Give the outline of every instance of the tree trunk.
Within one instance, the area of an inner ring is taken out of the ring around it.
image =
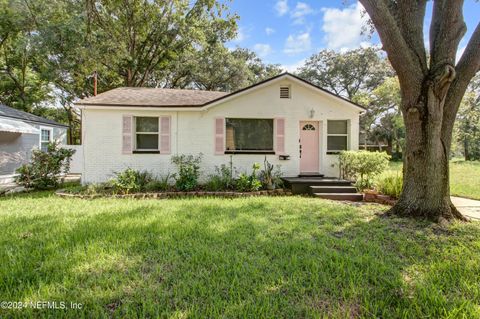
[[[471,160],[470,159],[469,148],[468,141],[468,140],[465,136],[464,139],[464,153],[465,161]]]
[[[398,215],[429,219],[435,221],[457,219],[466,220],[453,205],[450,199],[449,170],[449,157],[452,128],[442,129],[443,111],[445,101],[444,94],[436,94],[434,84],[426,84],[422,91],[421,96],[415,99],[405,99],[417,101],[415,105],[404,105],[404,119],[406,127],[406,146],[404,152],[404,162],[403,175],[404,179],[402,193],[397,203],[390,212]]]

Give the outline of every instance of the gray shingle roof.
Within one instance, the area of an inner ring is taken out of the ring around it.
[[[46,124],[54,126],[67,127],[67,125],[61,124],[55,121],[48,119],[29,113],[19,110],[13,108],[2,104],[0,104],[0,117],[3,117],[16,119],[43,124]]]
[[[199,107],[206,103],[229,94],[225,92],[195,90],[173,89],[134,87],[122,87],[107,91],[96,96],[86,98],[74,103],[77,105],[99,105],[134,106],[177,107]]]

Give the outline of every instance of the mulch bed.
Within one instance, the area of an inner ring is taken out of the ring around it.
[[[385,205],[394,206],[397,201],[397,200],[387,195],[386,195],[371,193],[366,192],[364,195],[364,201],[367,202],[373,202]]]
[[[289,196],[293,194],[289,190],[279,189],[274,190],[265,190],[253,192],[215,192],[203,191],[181,192],[159,192],[145,193],[123,194],[96,194],[92,195],[76,193],[70,193],[63,190],[59,190],[55,192],[55,195],[66,198],[80,198],[84,199],[105,198],[126,198],[147,199],[151,198],[156,199],[181,198],[188,197],[212,197],[233,198],[259,196]]]

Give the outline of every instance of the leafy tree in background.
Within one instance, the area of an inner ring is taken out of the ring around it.
[[[279,65],[265,64],[254,52],[247,49],[238,48],[232,51],[226,48],[222,45],[215,45],[202,50],[196,51],[186,55],[170,69],[165,69],[164,74],[158,78],[167,79],[164,83],[160,83],[161,86],[169,88],[185,88],[220,91],[234,91],[276,75],[281,73],[282,70]]]
[[[367,110],[361,118],[361,126],[364,130],[366,136],[365,145],[368,140],[375,141],[379,146],[379,150],[382,150],[380,145],[383,141],[387,142],[388,151],[391,152],[394,159],[402,159],[402,150],[404,146],[405,128],[400,110],[400,101],[401,101],[399,84],[397,77],[390,77],[370,92],[365,92],[358,94],[354,97],[354,101],[367,107]]]
[[[458,112],[454,133],[457,140],[460,144],[465,160],[480,160],[480,75],[477,75],[471,83],[468,90],[463,99]]]
[[[476,27],[460,59],[456,61],[459,44],[466,32],[466,27],[463,17],[463,0],[434,0],[429,32],[429,59],[424,37],[425,17],[428,0],[359,0],[369,15],[372,25],[378,33],[389,60],[399,79],[401,98],[400,106],[406,127],[406,143],[404,151],[403,180],[403,188],[401,196],[390,212],[402,216],[426,218],[436,221],[444,219],[465,219],[452,203],[450,197],[449,172],[449,158],[454,124],[460,104],[470,81],[480,69],[480,23]]]
[[[48,82],[35,72],[35,48],[31,42],[35,29],[34,19],[27,14],[25,7],[16,2],[11,2],[7,0],[0,0],[0,98],[0,102],[18,109],[31,112],[34,107],[48,102],[52,100],[52,96],[49,94],[51,89]]]
[[[361,93],[370,92],[382,83],[386,78],[395,75],[389,64],[380,54],[378,49],[374,48],[361,48],[342,53],[329,50],[323,50],[307,59],[304,66],[299,69],[298,75],[306,80],[311,82],[336,94],[352,100],[357,94]]]

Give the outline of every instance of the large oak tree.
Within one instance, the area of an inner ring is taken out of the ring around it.
[[[480,68],[480,23],[475,29],[460,60],[456,63],[456,56],[460,42],[466,32],[466,25],[463,18],[463,0],[434,0],[429,35],[429,59],[424,37],[424,21],[426,12],[427,0],[359,0],[367,12],[379,36],[390,61],[398,76],[401,92],[401,108],[406,128],[406,146],[404,160],[404,182],[402,195],[390,212],[405,216],[423,217],[438,221],[442,219],[465,219],[454,206],[450,200],[449,181],[449,157],[454,123],[460,103],[470,81]]]

